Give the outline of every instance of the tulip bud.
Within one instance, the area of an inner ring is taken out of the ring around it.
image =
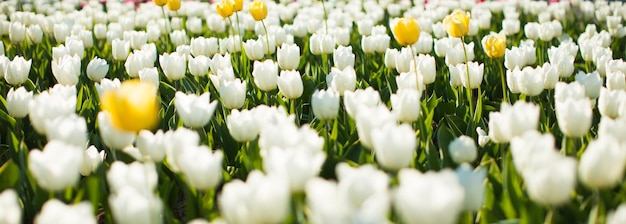
[[[74,185],[79,181],[79,171],[83,158],[82,150],[75,146],[66,144],[60,141],[52,140],[47,143],[42,151],[38,150],[31,150],[28,157],[28,168],[39,186],[46,190],[58,192]]]
[[[599,72],[594,72],[587,74],[581,71],[579,71],[579,72],[575,77],[577,82],[581,83],[585,88],[585,92],[586,96],[592,99],[596,99],[599,97],[601,88],[603,83],[603,80],[598,73]]]
[[[264,40],[259,39],[259,40],[250,39],[243,43],[244,48],[248,59],[253,60],[260,60],[264,58],[264,54],[267,53],[267,49],[264,45]]]
[[[219,93],[222,100],[221,102],[224,107],[228,109],[235,109],[240,108],[244,105],[246,98],[246,85],[245,81],[243,82],[238,78],[231,81],[222,81],[220,84]]]
[[[194,76],[201,77],[207,75],[209,68],[209,63],[210,59],[209,58],[202,55],[197,56],[189,58],[188,67],[189,72]]]
[[[399,44],[403,46],[411,45],[418,41],[420,33],[420,28],[415,19],[411,18],[400,18],[392,29],[394,37]]]
[[[254,82],[259,89],[263,91],[271,91],[277,87],[278,71],[278,67],[277,63],[269,59],[262,62],[258,61],[254,61],[254,68],[252,72],[252,76],[254,77]]]
[[[243,8],[243,2],[245,1],[241,0],[227,0],[231,2],[233,9],[234,12],[237,12],[242,10]]]
[[[303,93],[303,84],[301,76],[299,72],[294,70],[288,71],[285,70],[281,71],[277,81],[278,88],[280,92],[284,96],[289,99],[294,99],[300,98]]]
[[[398,121],[403,122],[413,122],[418,120],[419,114],[421,110],[420,100],[421,96],[421,92],[415,89],[411,88],[407,88],[403,89],[399,89],[396,94],[392,94],[390,98],[391,103],[392,107],[392,112],[395,116]]]
[[[475,89],[479,87],[483,80],[484,64],[480,64],[480,65],[476,62],[468,62],[468,69],[465,64],[457,64],[455,68],[459,71],[459,75],[462,85],[466,88]],[[469,69],[469,76],[467,73]],[[541,81],[543,79],[538,79]]]
[[[230,16],[234,13],[233,5],[231,1],[227,0],[223,0],[221,3],[217,4],[216,9],[217,13],[224,19],[228,18]]]
[[[337,68],[333,67],[330,74],[327,75],[326,80],[328,87],[332,89],[336,93],[343,97],[345,91],[353,91],[356,87],[356,72],[352,66],[348,66],[341,70]]]
[[[413,157],[413,154],[417,146],[417,141],[415,135],[415,131],[407,124],[397,125],[393,123],[388,123],[381,128],[372,130],[371,135],[373,143],[373,148],[375,153],[376,159],[381,166],[392,171],[396,171],[402,168],[409,166]]]
[[[49,141],[56,140],[61,141],[67,144],[75,146],[82,149],[85,148],[88,142],[87,135],[87,127],[85,119],[75,114],[72,114],[68,116],[60,116],[53,119],[49,122],[45,124],[46,132],[46,136]]]
[[[59,43],[65,43],[65,39],[70,35],[70,29],[66,23],[56,23],[53,28],[54,30],[54,36],[55,40]]]
[[[81,71],[81,61],[79,56],[76,55],[72,56],[66,55],[51,62],[51,66],[52,72],[54,76],[59,84],[68,85],[77,85]]]
[[[467,136],[463,135],[454,139],[449,145],[448,150],[453,161],[458,164],[467,163],[472,163],[476,159],[477,155],[477,150],[476,145],[473,139]]]
[[[95,57],[88,63],[87,68],[87,72],[86,70],[87,75],[91,80],[96,82],[101,80],[107,75],[109,68],[109,66],[106,60],[96,57]]]
[[[477,127],[476,130],[476,131],[478,135],[478,143],[480,147],[484,147],[490,140],[489,136],[487,134],[481,127]]]
[[[7,94],[6,103],[8,114],[15,118],[23,118],[27,116],[29,112],[28,106],[33,97],[33,91],[27,91],[23,86],[14,90],[12,87]]]
[[[456,173],[460,184],[463,188],[465,193],[465,197],[463,205],[463,210],[468,211],[478,211],[482,207],[485,195],[485,187],[483,183],[485,182],[487,171],[486,169],[482,168],[476,171],[472,171],[471,165],[465,163],[456,168]]]
[[[334,66],[342,70],[349,66],[354,67],[355,56],[352,52],[352,47],[350,46],[346,47],[342,46],[337,47],[339,48],[333,50],[333,56]]]
[[[56,199],[52,199],[47,201],[43,205],[39,214],[35,217],[34,224],[59,223],[78,223],[93,224],[97,223],[96,218],[93,214],[91,204],[85,201],[74,205],[67,205],[60,201]]]
[[[2,207],[4,211],[0,215],[0,220],[7,224],[17,224],[21,223],[22,215],[22,211],[18,195],[15,190],[11,189],[5,189],[0,194],[0,207]]]
[[[163,6],[167,4],[168,0],[153,0],[154,4],[158,6]]]
[[[468,34],[469,30],[470,15],[468,12],[464,12],[456,10],[451,14],[444,18],[443,23],[448,34],[453,37],[459,38],[464,36]]]
[[[317,90],[312,94],[311,104],[315,117],[321,120],[327,120],[334,119],[337,115],[339,108],[339,94],[338,94],[331,90]]]
[[[208,190],[216,187],[222,178],[222,165],[223,155],[222,151],[213,151],[206,146],[187,148],[178,158],[181,171],[189,185],[198,190]]]
[[[311,53],[315,55],[328,54],[333,52],[335,45],[335,40],[331,35],[327,34],[322,34],[314,33],[310,38],[310,49]]]
[[[139,78],[141,82],[145,82],[150,83],[157,88],[158,88],[160,83],[158,71],[156,67],[152,67],[154,68],[144,68],[140,70],[139,71]]]
[[[86,176],[90,175],[91,173],[95,172],[104,159],[105,155],[105,151],[103,150],[99,152],[98,151],[98,150],[95,146],[91,145],[91,146],[87,148],[84,152],[83,157],[83,161],[81,165],[80,170],[81,175]]]
[[[298,45],[294,44],[283,44],[282,46],[278,48],[277,55],[277,59],[279,67],[283,70],[295,70],[298,68],[300,61],[300,49]]]
[[[111,121],[114,126],[119,129],[131,132],[137,132],[143,129],[150,129],[155,127],[159,121],[158,117],[159,105],[156,91],[156,87],[150,84],[141,82],[138,80],[129,80],[122,83],[119,89],[106,93],[101,96],[101,106],[103,111],[108,111],[111,117]]]
[[[257,0],[251,3],[250,4],[248,10],[255,21],[259,21],[265,19],[267,16],[267,8],[265,4],[262,0]],[[238,0],[241,1],[242,3],[242,0]]]
[[[384,63],[385,61],[385,66],[389,69],[395,69],[396,67],[396,58],[399,54],[398,50],[394,49],[387,49],[385,53],[385,58]]]
[[[610,136],[603,136],[589,143],[589,144],[580,159],[578,170],[580,181],[587,186],[595,189],[599,188],[601,189],[612,188],[620,182],[623,176],[624,170],[623,168],[626,166],[626,153],[620,145],[618,141],[609,135]]]
[[[464,206],[464,190],[454,172],[450,170],[444,170],[437,172],[428,172],[423,174],[413,169],[402,169],[398,174],[400,185],[395,189],[394,200],[394,208],[403,222],[408,223],[455,223]],[[436,203],[441,206],[428,206]]]
[[[558,125],[560,129],[566,136],[575,138],[580,137],[586,134],[589,130],[591,126],[593,116],[591,102],[586,98],[579,99],[567,98],[567,99],[560,101],[557,100],[555,109],[557,118]]]
[[[177,113],[183,122],[184,125],[191,128],[200,128],[204,126],[209,122],[212,117],[214,112],[217,105],[217,101],[210,102],[210,95],[207,91],[199,97],[193,94],[187,95],[182,92],[178,91],[175,95],[175,105]]]
[[[105,39],[107,35],[107,28],[105,24],[98,23],[100,24],[94,24],[94,36],[99,40]]]
[[[159,62],[161,66],[162,70],[166,77],[174,81],[182,79],[185,75],[186,71],[186,56],[175,52],[170,54],[166,53],[162,54],[159,58]]]
[[[10,24],[9,31],[9,36],[11,43],[15,43],[18,44],[24,41],[26,34],[26,27],[22,24],[18,22],[13,22]]]
[[[167,5],[169,10],[172,11],[176,11],[180,9],[181,5],[181,0],[167,0]]]
[[[129,41],[117,39],[114,39],[112,43],[112,54],[114,59],[120,61],[126,60],[128,56],[130,49],[130,45]]]
[[[500,58],[504,56],[505,55],[506,45],[506,38],[505,36],[501,34],[492,33],[488,35],[483,37],[482,42],[483,49],[486,54],[489,58]]]
[[[37,44],[41,43],[43,36],[43,32],[40,26],[36,24],[32,24],[34,25],[30,25],[27,30],[27,35],[32,44]]]
[[[22,56],[17,56],[9,63],[5,64],[4,77],[7,83],[14,85],[19,85],[25,82],[28,78],[31,69],[32,59],[29,59],[27,62]]]

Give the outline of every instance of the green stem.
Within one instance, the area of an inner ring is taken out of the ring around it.
[[[464,39],[462,36],[461,40],[463,40],[461,42],[463,50],[465,62],[466,72],[467,86],[465,86],[466,90],[467,97],[470,109],[470,117],[473,118],[474,118],[474,109],[473,102],[472,91],[470,87],[470,82],[471,84],[470,78],[468,61],[467,54],[466,46],[465,45]]]
[[[502,61],[498,60],[497,62],[500,70],[501,76],[502,94],[503,100],[506,100],[506,102],[510,103],[510,100],[508,96],[507,95],[507,90],[506,79]]]
[[[261,22],[263,26],[265,32],[265,36],[267,45],[267,55],[270,56],[271,56],[270,44],[269,39],[269,32],[268,34],[266,26],[263,19],[262,21],[261,19]]]
[[[325,4],[324,2],[326,1],[322,0],[321,0],[323,8],[324,16],[324,22],[326,34],[330,34],[328,32],[327,15]]]

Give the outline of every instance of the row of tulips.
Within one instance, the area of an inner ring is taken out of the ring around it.
[[[0,3],[0,176],[0,223],[479,223],[626,223],[626,193],[623,180],[626,163],[626,78],[625,3],[573,0],[549,3],[542,1],[304,1],[225,0],[212,3],[174,0],[156,0],[149,2],[12,0]]]

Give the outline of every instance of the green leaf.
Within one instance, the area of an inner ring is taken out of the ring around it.
[[[6,162],[0,167],[0,192],[4,190],[5,189],[11,188],[15,186],[19,178],[19,167],[12,161],[14,160],[10,160]]]

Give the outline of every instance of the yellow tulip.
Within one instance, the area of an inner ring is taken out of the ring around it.
[[[488,35],[483,37],[482,41],[482,45],[485,53],[486,53],[489,58],[499,58],[504,56],[507,45],[506,44],[506,38],[503,34],[492,33]]]
[[[228,0],[224,0],[216,6],[216,9],[217,13],[225,19],[232,15],[234,11],[232,2]]]
[[[469,30],[470,14],[467,12],[456,10],[453,13],[445,17],[443,21],[446,30],[449,35],[453,37],[459,38],[464,36],[468,34]]]
[[[420,28],[415,19],[411,18],[400,18],[393,29],[393,33],[394,37],[400,45],[404,46],[411,45],[418,41],[420,33]]]
[[[265,19],[267,16],[267,9],[266,4],[262,1],[258,1],[258,0],[253,2],[249,5],[249,9],[248,9],[255,21],[259,21]]]
[[[233,11],[236,12],[241,11],[243,8],[243,0],[231,0],[231,3],[233,7]]]
[[[153,0],[154,4],[158,6],[163,6],[167,4],[168,0]]]
[[[110,113],[112,124],[117,128],[124,131],[137,132],[145,129],[149,130],[155,127],[159,121],[159,101],[157,95],[157,90],[153,84],[141,82],[137,79],[124,81],[121,85],[119,89],[107,92],[101,97],[101,109]]]
[[[167,0],[167,5],[169,10],[174,11],[178,11],[176,10],[180,9],[181,5],[181,0]]]

